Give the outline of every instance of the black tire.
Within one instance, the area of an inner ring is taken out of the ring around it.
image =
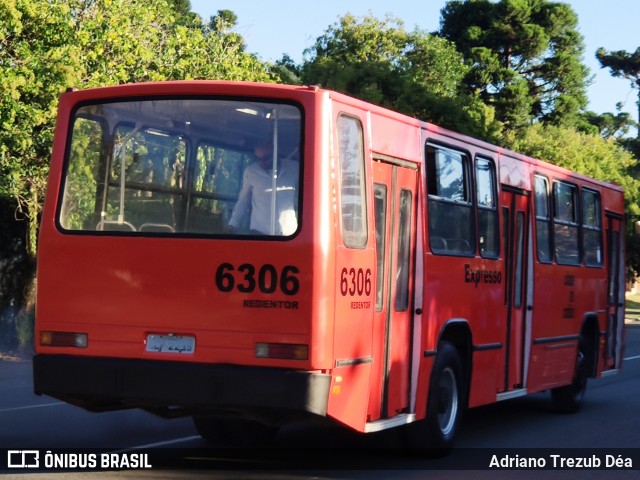
[[[465,393],[462,364],[456,348],[448,342],[442,342],[438,349],[431,377],[426,416],[424,420],[408,425],[405,431],[405,439],[409,448],[421,454],[431,456],[442,456],[448,454],[453,447],[459,428],[465,403]]]
[[[200,415],[195,415],[193,419],[196,430],[206,441],[218,447],[264,447],[274,438],[278,431],[277,427],[270,426],[254,421],[242,419],[230,419]]]
[[[551,394],[555,410],[561,413],[577,413],[582,407],[587,385],[587,380],[590,375],[593,362],[593,349],[589,347],[588,343],[582,334],[579,340],[576,367],[572,384],[552,389]]]

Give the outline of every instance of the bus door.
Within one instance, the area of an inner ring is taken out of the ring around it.
[[[375,316],[374,321],[374,371],[372,381],[372,394],[381,399],[380,406],[373,395],[369,414],[386,418],[408,411],[410,404],[409,398],[410,380],[412,302],[414,281],[416,229],[417,165],[408,162],[386,158],[374,160],[373,167],[377,263]]]
[[[505,302],[507,316],[504,355],[504,392],[524,387],[524,343],[526,332],[527,263],[529,246],[527,229],[529,210],[529,197],[526,191],[510,188],[503,185],[502,195],[505,272]]]
[[[624,274],[621,251],[621,243],[623,237],[621,231],[621,220],[618,216],[607,215],[608,254],[607,263],[608,287],[608,311],[607,334],[607,345],[604,369],[620,368],[622,362],[617,358],[621,355],[622,335],[624,323],[623,299],[624,293],[621,288],[624,284],[622,279]]]

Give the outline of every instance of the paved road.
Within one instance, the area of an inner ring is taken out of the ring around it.
[[[536,448],[557,449],[562,455],[569,448],[596,449],[585,452],[607,452],[611,449],[631,448],[640,453],[640,414],[637,410],[640,403],[640,324],[627,326],[625,361],[622,372],[617,376],[590,381],[585,406],[578,415],[560,415],[552,412],[548,394],[537,394],[471,410],[466,414],[456,450],[445,460],[430,460],[408,457],[386,447],[399,446],[394,432],[363,436],[336,427],[318,426],[293,426],[282,431],[274,443],[275,450],[268,453],[253,451],[211,451],[198,436],[189,419],[164,420],[139,411],[128,411],[93,414],[46,397],[37,397],[32,392],[30,362],[0,361],[0,448],[20,449],[103,448],[124,450],[150,447],[167,448],[180,457],[186,466],[206,466],[210,471],[194,470],[188,473],[192,478],[287,478],[469,478],[469,471],[432,470],[466,464],[473,455],[487,455],[502,448],[515,448],[523,457]],[[639,478],[640,471],[518,471],[518,478],[611,478]],[[159,472],[155,470],[64,475],[58,478],[93,478],[97,475],[108,478],[186,478],[184,472]],[[477,478],[513,478],[513,472],[480,471],[473,474]],[[288,470],[294,458],[304,458],[295,471]],[[32,476],[15,475],[22,480]],[[57,478],[49,473],[45,478]]]

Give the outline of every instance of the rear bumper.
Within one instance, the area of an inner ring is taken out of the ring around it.
[[[130,408],[160,409],[166,407],[184,409],[191,413],[211,410],[276,409],[294,412],[304,412],[325,416],[331,376],[318,373],[261,367],[158,361],[38,354],[33,359],[34,390],[36,394],[45,394],[91,410],[100,411]]]

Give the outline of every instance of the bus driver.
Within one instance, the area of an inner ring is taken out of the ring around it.
[[[298,163],[288,158],[278,158],[274,160],[274,150],[272,141],[268,140],[257,145],[254,149],[256,160],[245,169],[240,193],[228,224],[231,232],[237,232],[248,214],[250,217],[250,234],[290,236],[295,232],[298,226],[297,217],[297,210],[299,167]]]

